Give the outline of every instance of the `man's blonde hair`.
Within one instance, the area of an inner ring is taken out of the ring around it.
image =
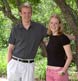
[[[30,8],[32,13],[32,7],[30,3],[26,2],[27,3],[22,3],[24,4],[20,5],[19,10],[20,13],[22,9],[23,8]]]

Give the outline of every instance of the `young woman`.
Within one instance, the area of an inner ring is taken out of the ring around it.
[[[50,20],[48,28],[48,33],[50,36],[49,41],[47,47],[47,61],[48,59],[46,74],[46,81],[68,81],[68,75],[67,70],[70,64],[72,59],[72,55],[70,45],[70,41],[66,35],[62,32],[62,25],[61,20],[58,15],[52,15],[50,19]]]

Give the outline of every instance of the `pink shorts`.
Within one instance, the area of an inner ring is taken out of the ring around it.
[[[46,73],[46,81],[69,81],[68,77],[68,73],[66,71],[65,75],[59,75],[58,72],[62,70],[61,66],[59,69],[53,69],[47,68]]]

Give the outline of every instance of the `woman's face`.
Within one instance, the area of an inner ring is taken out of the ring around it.
[[[58,30],[60,26],[59,21],[57,18],[53,17],[52,17],[50,21],[49,26],[53,34],[56,33],[58,33]]]

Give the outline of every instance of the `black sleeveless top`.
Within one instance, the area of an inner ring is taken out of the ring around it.
[[[47,46],[47,55],[48,63],[47,64],[51,66],[63,67],[65,64],[66,60],[66,56],[63,46],[69,44],[70,42],[70,41],[66,35],[62,34],[57,36],[52,36],[51,34],[49,41],[49,42]]]

